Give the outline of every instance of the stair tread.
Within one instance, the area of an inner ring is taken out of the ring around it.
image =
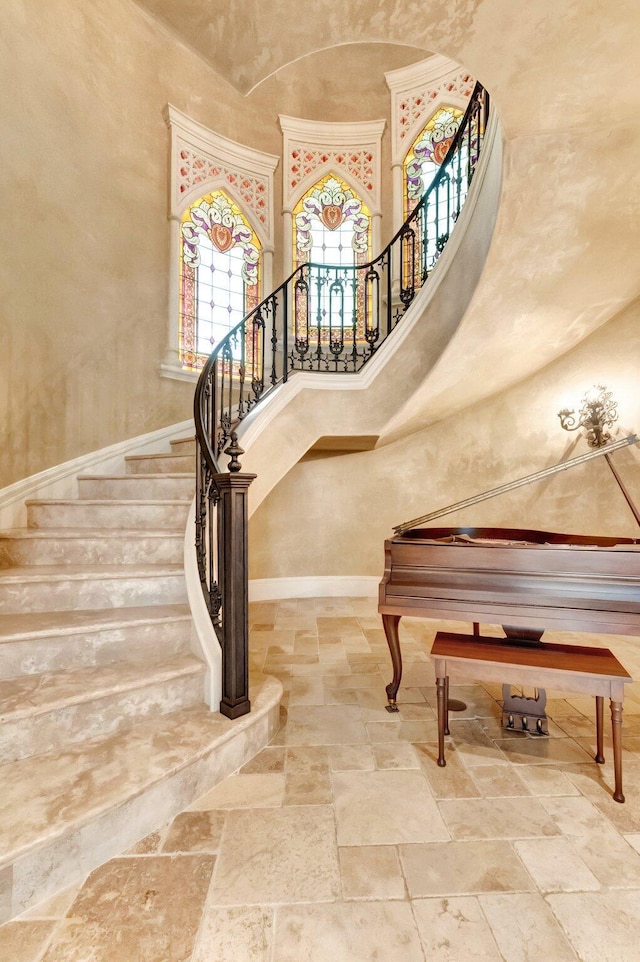
[[[181,454],[173,452],[167,452],[163,453],[157,453],[133,455],[126,455],[124,461],[147,460],[155,460],[175,458],[183,459],[187,457],[193,457],[195,456],[189,453],[185,454]]]
[[[203,704],[141,721],[106,738],[93,739],[70,746],[59,752],[25,758],[0,766],[2,789],[0,804],[0,865],[48,841],[52,841],[70,828],[80,826],[137,795],[148,786],[162,780],[208,750],[215,739],[224,739],[233,728],[233,724],[219,714],[213,713]]]
[[[170,604],[120,608],[92,609],[69,611],[27,612],[16,614],[0,614],[0,643],[52,635],[63,635],[148,624],[163,622],[169,620],[190,620],[190,611],[188,605]]]
[[[18,566],[0,569],[0,585],[25,581],[36,582],[54,580],[98,580],[104,578],[113,578],[152,577],[160,575],[172,575],[185,571],[182,564],[161,563],[153,564],[134,564],[76,565],[42,565]]]
[[[145,792],[205,755],[217,750],[245,729],[250,729],[282,698],[282,684],[273,677],[252,673],[250,677],[251,713],[232,721],[202,704],[138,721],[130,727],[100,738],[80,742],[60,751],[11,761],[0,766],[0,867],[41,846],[54,843],[65,833],[82,827]]]
[[[182,653],[157,663],[133,664],[122,662],[107,665],[83,667],[21,676],[0,681],[0,722],[4,723],[32,717],[64,706],[77,704],[132,690],[181,676],[205,672],[205,664],[192,653]]]
[[[93,499],[67,498],[69,499],[29,499],[24,502],[28,506],[78,505],[83,506],[122,506],[129,507],[137,505],[159,505],[163,506],[178,505],[191,505],[192,498],[175,499],[177,498],[129,499],[101,498]],[[149,477],[143,475],[140,477]]]
[[[102,474],[98,475],[86,474],[81,474],[77,476],[77,481],[139,481],[178,480],[183,480],[188,476],[188,472],[157,472],[138,475],[126,474],[122,473],[114,474]],[[195,472],[192,472],[194,480],[195,480]]]
[[[73,539],[98,537],[111,538],[115,539],[121,537],[146,537],[155,538],[166,537],[171,538],[184,537],[184,526],[175,528],[111,528],[98,527],[94,528],[72,527],[57,527],[38,528],[17,528],[0,530],[0,540],[7,539]]]

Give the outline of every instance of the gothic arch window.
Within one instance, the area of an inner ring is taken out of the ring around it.
[[[333,173],[328,173],[302,195],[293,209],[293,244],[294,270],[305,264],[310,265],[306,281],[309,288],[309,321],[322,328],[351,327],[362,314],[357,308],[363,295],[355,268],[371,260],[371,214],[363,200],[345,181]],[[339,267],[343,270],[322,270],[323,265]]]
[[[304,262],[352,266],[364,263],[370,258],[370,214],[362,199],[344,181],[331,173],[320,180],[300,198],[294,210],[295,239],[294,248],[294,269]]]
[[[414,140],[406,154],[403,166],[403,174],[404,220],[409,216],[432,181],[445,158],[458,130],[464,114],[463,110],[451,105],[442,105],[435,111]]]
[[[273,177],[279,158],[236,143],[209,129],[168,104],[164,112],[171,139],[169,206],[169,270],[166,353],[157,368],[161,376],[190,381],[196,380],[205,360],[230,328],[234,327],[271,290],[274,242]],[[249,363],[251,345],[236,343],[231,349],[239,364]]]
[[[178,340],[179,359],[185,370],[198,370],[218,343],[261,300],[262,248],[256,232],[229,194],[220,189],[204,195],[188,207],[181,217],[180,235],[179,323]]]

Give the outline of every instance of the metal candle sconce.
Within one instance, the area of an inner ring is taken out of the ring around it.
[[[588,444],[592,447],[601,447],[608,443],[612,440],[612,436],[606,429],[612,426],[617,419],[617,403],[613,399],[612,392],[602,385],[594,385],[582,398],[580,411],[577,416],[574,410],[566,408],[558,412],[562,428],[570,432],[584,427]]]
[[[562,428],[570,432],[584,427],[588,444],[595,448],[602,447],[614,439],[607,429],[611,427],[618,418],[617,405],[611,392],[604,385],[594,385],[583,397],[578,415],[572,410],[565,408],[558,412]],[[640,525],[640,514],[614,465],[608,452],[603,452],[606,461],[638,525]],[[634,436],[633,443],[638,442]]]

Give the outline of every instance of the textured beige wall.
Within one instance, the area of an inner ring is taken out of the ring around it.
[[[0,106],[0,166],[4,173],[1,275],[2,347],[0,354],[0,408],[3,453],[0,486],[84,453],[191,416],[191,385],[160,379],[153,368],[165,350],[167,318],[167,131],[161,112],[168,99],[205,121],[231,126],[227,113],[240,98],[228,90],[226,109],[207,67],[166,38],[129,0],[112,0],[107,6],[67,0],[6,0],[2,10]]]
[[[450,417],[417,433],[368,452],[300,462],[279,484],[254,514],[250,524],[251,578],[344,575],[378,575],[383,571],[383,542],[394,526],[590,450],[579,432],[567,434],[560,427],[556,412],[567,405],[573,406],[593,383],[606,383],[619,402],[618,437],[640,430],[640,396],[637,390],[637,361],[640,351],[640,301],[636,303],[563,358],[522,383],[471,410]],[[578,533],[640,537],[640,532],[602,459],[452,514],[433,524],[519,526]],[[612,456],[640,508],[640,450],[634,446]]]

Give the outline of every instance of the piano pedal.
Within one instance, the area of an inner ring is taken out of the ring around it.
[[[517,731],[536,736],[548,735],[548,723],[545,711],[546,701],[546,693],[543,689],[536,690],[535,697],[513,694],[510,685],[504,684],[503,689],[503,700],[502,727],[508,730]]]

